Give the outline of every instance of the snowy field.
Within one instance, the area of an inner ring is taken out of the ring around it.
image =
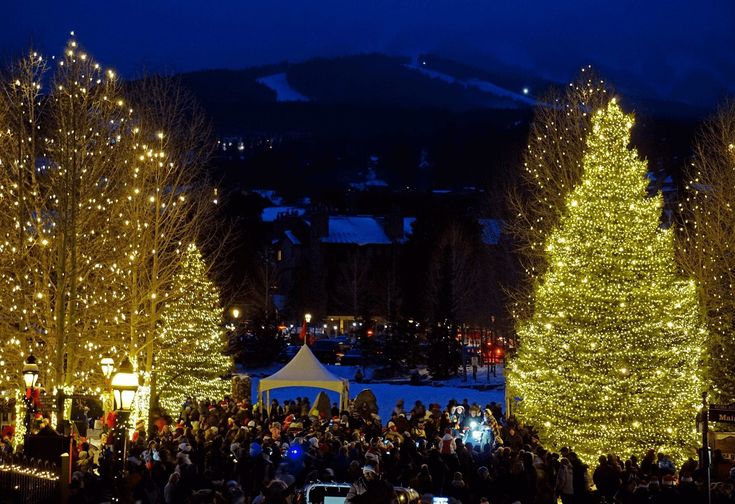
[[[443,407],[453,398],[461,402],[466,397],[470,403],[476,402],[483,405],[493,401],[503,405],[505,392],[502,371],[502,366],[498,366],[497,378],[490,375],[489,383],[484,368],[479,372],[477,383],[472,380],[471,371],[467,382],[464,383],[462,375],[449,380],[421,385],[411,385],[403,383],[356,383],[353,378],[357,368],[353,366],[335,366],[327,365],[326,368],[335,375],[350,379],[350,398],[354,398],[360,391],[370,388],[378,399],[379,414],[384,422],[389,419],[394,406],[399,399],[404,399],[406,409],[410,410],[416,400],[421,400],[426,406],[430,403],[438,403]],[[302,387],[293,387],[273,390],[270,397],[282,403],[284,399],[293,399],[304,396],[313,401],[321,389]],[[250,375],[252,379],[252,397],[257,399],[257,390],[259,379],[267,376],[278,370],[281,366],[270,366],[266,368],[251,370]],[[338,402],[338,396],[336,392],[325,391],[333,402]],[[371,369],[366,369],[367,378],[371,376]],[[473,384],[488,390],[472,388]]]
[[[276,93],[276,99],[278,102],[301,101],[309,101],[309,98],[303,95],[293,88],[292,88],[288,82],[286,73],[278,73],[257,79],[258,82],[268,87]]]

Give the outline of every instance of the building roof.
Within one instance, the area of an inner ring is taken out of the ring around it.
[[[413,234],[413,225],[417,218],[413,217],[404,217],[403,220],[403,227],[404,241],[411,235]]]
[[[329,234],[321,238],[321,242],[325,243],[366,245],[371,244],[383,244],[387,245],[392,243],[385,232],[380,220],[372,216],[329,216]]]
[[[285,230],[284,233],[286,237],[292,244],[296,245],[300,245],[301,243],[300,241],[294,234],[291,230]]]
[[[482,242],[487,245],[497,245],[500,240],[502,222],[498,219],[477,219],[482,228]]]
[[[299,216],[303,216],[305,212],[303,208],[292,206],[272,206],[270,207],[266,207],[262,210],[261,217],[262,222],[269,223],[276,221],[280,215],[289,214],[293,214]]]

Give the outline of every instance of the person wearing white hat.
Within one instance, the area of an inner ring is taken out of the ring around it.
[[[362,467],[362,476],[352,484],[345,500],[345,504],[390,503],[394,501],[395,493],[393,486],[388,482],[381,479],[376,469],[373,465],[367,464]]]

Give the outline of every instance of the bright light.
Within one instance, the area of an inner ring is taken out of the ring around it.
[[[23,378],[26,388],[32,388],[36,385],[38,378],[39,372],[39,368],[36,359],[31,353],[25,362],[23,369]]]
[[[111,377],[114,369],[114,360],[110,357],[103,357],[100,362],[100,363],[104,377],[108,379]]]
[[[308,325],[311,322],[312,316],[310,313],[306,313],[304,316],[304,319]]]
[[[240,310],[237,308],[232,308],[231,313],[232,313],[232,317],[236,319],[239,318],[240,314]]]
[[[529,93],[529,89],[528,87],[524,87],[523,90],[522,89],[524,95],[528,95]]]
[[[139,377],[134,371],[129,359],[126,357],[122,363],[117,373],[113,376],[111,384],[114,397],[116,410],[127,412],[131,410],[134,399],[139,387]]]

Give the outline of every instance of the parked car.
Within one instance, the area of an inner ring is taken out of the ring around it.
[[[339,341],[328,339],[322,339],[317,341],[310,347],[315,356],[323,363],[328,364],[338,364],[343,356],[343,350]]]
[[[365,360],[365,356],[360,348],[352,348],[346,352],[343,356],[340,361],[341,365],[348,365],[360,366],[364,364]]]
[[[344,504],[346,497],[351,485],[347,483],[312,483],[304,486],[302,490],[298,492],[296,502],[300,504]],[[418,504],[420,501],[420,496],[414,489],[402,487],[394,487],[396,494],[398,504]]]
[[[289,362],[294,357],[301,347],[301,345],[286,345],[279,355],[278,360],[280,362]]]

